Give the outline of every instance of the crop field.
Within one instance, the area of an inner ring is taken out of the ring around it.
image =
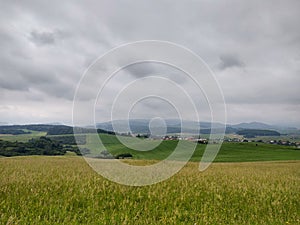
[[[81,157],[63,156],[52,157],[38,156],[28,156],[24,157],[0,158],[0,224],[300,224],[300,161],[229,163],[215,163],[204,172],[198,172],[198,163],[191,162],[173,177],[165,181],[154,185],[142,187],[133,187],[120,185],[109,181],[94,172]]]

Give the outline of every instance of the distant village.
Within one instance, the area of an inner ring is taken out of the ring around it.
[[[223,141],[226,142],[235,142],[237,143],[248,142],[263,143],[275,145],[292,146],[293,146],[300,149],[300,142],[298,141],[281,140],[273,139],[275,140],[270,139],[266,140],[260,139],[248,139],[244,137],[236,136],[238,137],[228,138],[230,137],[225,137]],[[165,135],[167,136],[159,137],[151,137],[151,139],[155,139],[166,140],[166,141],[171,140],[185,140],[189,141],[196,142],[199,144],[208,144],[209,140],[210,139],[205,138],[188,137],[183,137],[176,135]],[[133,135],[133,136],[141,138],[150,138],[149,135],[144,135],[136,134],[138,135]],[[223,140],[214,140],[210,142],[213,143],[217,143]]]
[[[256,139],[258,140],[251,139],[251,140],[243,138],[225,138],[224,141],[227,142],[249,142],[264,143],[278,145],[290,146],[294,146],[300,148],[300,142],[284,140],[275,140],[277,139],[272,140],[268,140]]]

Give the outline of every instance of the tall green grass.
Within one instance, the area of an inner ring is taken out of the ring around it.
[[[190,163],[177,174],[168,180],[154,185],[142,187],[135,187],[125,186],[110,182],[97,174],[89,167],[81,157],[41,157],[34,157],[0,158],[0,224],[156,224],[300,224],[300,161],[281,162],[221,163],[213,164],[207,171],[199,172],[197,163]],[[143,164],[140,159],[138,163]]]

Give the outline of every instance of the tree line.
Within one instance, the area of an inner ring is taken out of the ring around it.
[[[15,135],[26,134],[30,134],[31,132],[32,131],[47,132],[47,135],[55,135],[72,134],[76,133],[79,134],[94,133],[95,129],[90,128],[86,128],[76,127],[74,128],[70,126],[62,125],[56,125],[38,124],[35,124],[31,125],[10,125],[0,126],[0,134],[10,134]],[[96,129],[97,133],[102,133],[115,135],[116,133],[112,131],[109,131],[101,129]]]
[[[244,130],[240,130],[236,132],[238,135],[242,135],[246,138],[255,138],[257,136],[280,136],[280,133],[276,131],[270,130],[251,129],[242,129]]]
[[[52,140],[49,138],[43,136],[38,139],[32,139],[27,142],[16,142],[18,141],[12,142],[8,141],[0,140],[0,155],[9,157],[12,156],[16,156],[37,155],[62,155],[66,154],[67,151],[74,152],[78,155],[81,155],[81,153],[77,146],[64,145],[58,142],[59,141]]]

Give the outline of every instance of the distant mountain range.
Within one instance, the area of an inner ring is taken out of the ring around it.
[[[96,124],[97,128],[105,130],[118,132],[122,133],[126,133],[131,131],[133,133],[150,133],[149,126],[150,120],[144,119],[132,119],[130,120],[118,120],[100,123]],[[300,131],[296,128],[271,125],[263,123],[257,122],[252,122],[248,123],[241,123],[232,125],[227,123],[226,127],[226,133],[235,133],[239,130],[244,129],[252,129],[269,130],[273,130],[283,134],[288,133],[294,133]],[[211,132],[211,128],[213,127],[215,132],[217,132],[223,128],[224,124],[219,123],[203,122],[187,121],[183,121],[184,127],[187,127],[186,132],[191,133],[196,133],[200,126],[200,133],[206,134]],[[177,119],[169,119],[165,121],[167,129],[167,133],[181,133],[181,121]]]
[[[152,124],[151,120],[143,119],[133,119],[129,120],[117,120],[96,124],[97,132],[102,133],[115,133],[113,132],[121,133],[148,134],[153,133],[150,132],[149,123],[152,130],[160,132],[159,136],[165,134],[185,133],[188,134],[198,134],[200,129],[200,134],[220,133],[224,131],[224,124],[218,123],[188,121],[181,121],[177,119],[168,119],[164,121],[154,121]],[[72,134],[74,129],[70,126],[56,124],[38,124],[16,125],[0,125],[0,134],[24,134],[30,132],[27,130],[45,132],[48,134]],[[241,123],[232,125],[228,124],[225,127],[225,133],[239,133],[244,130],[248,130],[247,132],[256,130],[260,130],[259,132],[267,133],[269,131],[275,131],[281,134],[300,134],[300,130],[296,128],[277,126],[256,122],[249,123]],[[77,133],[88,133],[94,131],[92,126],[77,128]]]

